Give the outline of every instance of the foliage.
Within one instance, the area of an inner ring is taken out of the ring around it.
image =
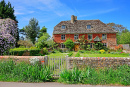
[[[119,46],[115,46],[115,50],[118,51],[122,51],[123,50],[123,46],[121,45],[117,45]]]
[[[39,38],[44,34],[42,33],[47,33],[47,28],[45,26],[43,27],[42,28],[39,32],[38,38]]]
[[[100,84],[102,85],[107,84],[119,84],[126,85],[130,85],[130,73],[129,75],[130,70],[130,66],[126,65],[123,65],[116,68],[117,69],[110,68],[98,69],[87,67],[85,68],[87,69],[80,70],[82,69],[75,68],[71,70],[64,70],[64,71],[60,73],[60,77],[58,81],[60,82],[78,84],[76,83],[89,84],[95,85]]]
[[[100,51],[101,54],[105,53],[105,51],[106,50],[102,49]]]
[[[67,39],[65,43],[64,41],[64,43],[67,49],[68,48],[70,50],[72,50],[74,47],[74,42],[72,40],[68,39]]]
[[[14,7],[12,7],[10,2],[9,1],[7,5],[4,0],[2,0],[0,3],[0,17],[3,18],[1,19],[10,18],[16,21],[17,23],[18,21],[16,20],[16,16],[14,14]]]
[[[17,24],[16,26],[15,21],[8,18],[6,19],[0,19],[0,55],[8,54],[8,49],[15,47],[16,43],[17,33]]]
[[[8,60],[10,61],[0,61],[0,77],[3,77],[1,78],[0,79],[0,81],[12,81],[16,80],[14,81],[30,82],[41,82],[52,81],[52,73],[50,72],[50,68],[44,66],[37,63],[33,65],[29,64],[24,62],[16,63],[12,60]]]
[[[58,44],[54,42],[52,38],[50,40],[49,38],[46,42],[46,44],[47,44],[49,48],[56,49],[58,46]]]
[[[9,55],[17,55],[22,56],[24,54],[22,53],[29,52],[30,54],[30,56],[35,56],[36,54],[40,54],[38,53],[42,50],[41,49],[34,47],[30,47],[32,48],[18,48],[10,49],[9,53],[11,54]]]
[[[73,55],[73,52],[71,52],[67,54],[69,58],[70,57]]]
[[[48,54],[48,50],[45,48],[43,48],[43,54]]]
[[[43,34],[39,39],[38,37],[38,42],[34,45],[37,45],[35,46],[41,49],[47,46],[47,41],[49,38],[50,37],[48,33],[43,33]]]
[[[94,49],[99,50],[103,49],[103,44],[101,42],[98,42],[93,44],[94,45]]]
[[[120,37],[120,43],[123,44],[130,44],[130,32],[125,32],[127,33],[122,33]]]
[[[87,50],[89,50],[90,52],[91,48],[90,45],[87,45]]]
[[[23,46],[27,48],[29,48],[33,46],[34,46],[32,42],[28,40],[19,40],[18,43],[18,45]]]
[[[87,40],[85,39],[85,35],[81,35],[83,36],[79,36],[81,37],[76,41],[80,43],[80,49],[84,49],[82,50],[86,49],[86,44]]]
[[[28,25],[27,26],[26,25],[24,29],[23,27],[23,29],[25,33],[27,38],[31,40],[33,44],[35,43],[36,39],[37,36],[38,38],[38,34],[40,29],[38,22],[38,20],[34,18],[31,18]]]
[[[75,56],[76,57],[80,57],[80,53],[78,51]]]
[[[80,50],[77,52],[81,53],[85,53],[85,50]]]

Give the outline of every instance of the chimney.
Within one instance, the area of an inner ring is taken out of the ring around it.
[[[77,16],[72,15],[71,18],[71,23],[75,23],[73,22],[77,20]]]

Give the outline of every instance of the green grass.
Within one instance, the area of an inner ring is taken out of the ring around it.
[[[48,54],[48,56],[53,57],[63,57],[67,56],[68,53],[50,53],[52,54]]]
[[[101,84],[99,85],[110,84],[117,84],[126,85],[130,85],[130,66],[126,65],[122,65],[124,66],[120,66],[115,69],[111,68],[97,69],[88,67],[85,69],[80,69],[82,70],[75,68],[71,70],[64,70],[64,71],[60,73],[60,77],[58,81],[60,82],[72,84],[90,84],[94,85]]]
[[[78,53],[80,54],[79,57],[129,57],[129,54],[122,53],[120,54],[107,54],[109,53],[105,54],[93,53],[92,54],[90,53]],[[66,55],[70,53],[52,53],[47,56],[54,57],[63,57],[68,56]],[[75,57],[78,52],[73,52],[73,55],[69,56],[71,57]],[[72,53],[72,52],[71,51],[71,53]]]
[[[80,53],[80,57],[129,57],[129,54],[90,54],[84,53]]]

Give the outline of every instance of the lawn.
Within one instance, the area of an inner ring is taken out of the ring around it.
[[[107,54],[102,54],[96,53],[98,54],[94,53],[90,54],[92,53],[80,53],[80,56],[78,57],[130,57],[129,54],[122,53],[120,54],[111,54],[105,53]],[[52,53],[47,56],[54,57],[63,57],[67,56],[68,53]],[[73,52],[73,55],[70,57],[75,57],[75,56],[77,52]]]

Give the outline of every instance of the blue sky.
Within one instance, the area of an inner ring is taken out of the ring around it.
[[[130,0],[5,0],[6,2],[10,1],[13,7],[14,5],[15,13],[16,17],[19,22],[18,26],[20,29],[29,24],[29,20],[34,17],[35,18],[39,21],[40,28],[42,28],[44,26],[48,28],[47,32],[52,36],[54,26],[58,24],[60,21],[69,20],[71,19],[71,15],[73,15],[77,16],[77,19],[80,20],[89,20],[98,19],[105,23],[108,23],[113,22],[117,24],[121,24],[125,27],[130,30]]]

